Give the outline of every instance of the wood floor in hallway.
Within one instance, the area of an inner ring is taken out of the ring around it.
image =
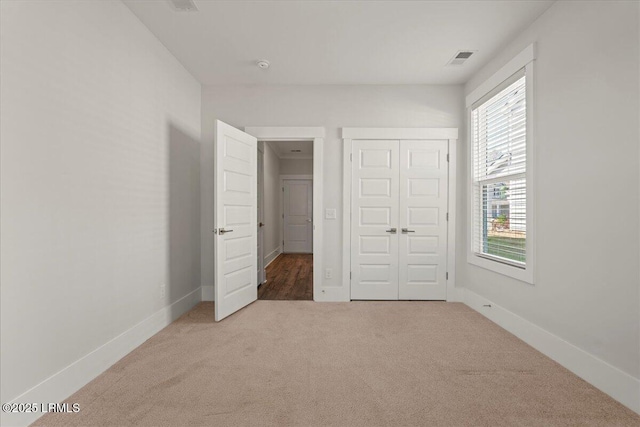
[[[261,285],[258,290],[258,299],[263,300],[313,300],[313,254],[280,254],[266,269],[267,282]]]

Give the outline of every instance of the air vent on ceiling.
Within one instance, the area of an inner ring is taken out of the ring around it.
[[[465,51],[459,51],[448,63],[448,65],[461,65],[476,51],[471,51],[467,50]]]
[[[193,0],[169,0],[171,5],[173,9],[177,11],[188,12],[193,12],[198,11],[198,9]]]
[[[295,153],[299,153],[302,151],[299,149],[292,149],[291,152]]]

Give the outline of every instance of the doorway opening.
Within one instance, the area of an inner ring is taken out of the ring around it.
[[[214,230],[214,282],[215,320],[219,321],[258,300],[258,282],[264,282],[265,269],[264,232],[259,230],[267,227],[262,209],[267,198],[263,185],[258,186],[258,171],[262,172],[262,181],[264,185],[265,141],[312,141],[313,158],[312,207],[313,216],[311,220],[313,253],[312,258],[314,267],[312,284],[314,300],[327,300],[332,295],[320,280],[319,271],[323,268],[322,256],[323,228],[322,221],[313,222],[313,218],[319,219],[323,206],[323,189],[322,182],[324,129],[307,127],[247,127],[242,131],[216,119],[214,136]],[[263,141],[260,151],[257,141]],[[273,220],[274,225],[280,222]],[[260,156],[263,162],[258,162]],[[262,253],[258,255],[259,247]]]
[[[313,140],[272,140],[258,142],[258,284],[258,299],[273,300],[313,300],[314,224],[314,210],[313,201],[314,177]]]

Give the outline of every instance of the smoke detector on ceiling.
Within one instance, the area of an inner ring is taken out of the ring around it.
[[[169,0],[174,10],[184,12],[194,12],[198,11],[198,9],[193,0]]]
[[[268,69],[270,65],[269,61],[265,60],[258,60],[257,63],[258,67],[262,69]]]
[[[472,56],[476,51],[466,50],[462,51],[458,51],[454,57],[449,61],[447,65],[458,65],[456,66],[462,65],[466,62],[468,58]]]

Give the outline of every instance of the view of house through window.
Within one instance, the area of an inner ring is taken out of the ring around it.
[[[523,69],[506,82],[498,92],[481,101],[472,108],[473,144],[473,205],[474,209],[473,240],[473,249],[476,254],[501,261],[524,266],[526,259],[526,116],[526,80]]]

